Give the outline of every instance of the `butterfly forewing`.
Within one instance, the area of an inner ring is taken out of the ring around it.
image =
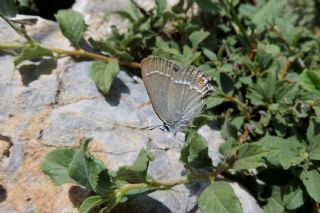
[[[159,118],[166,123],[172,123],[170,116],[168,112],[168,96],[171,79],[174,74],[179,71],[180,67],[177,65],[165,59],[160,58],[151,56],[147,58],[142,61],[142,75],[150,100],[155,111]]]

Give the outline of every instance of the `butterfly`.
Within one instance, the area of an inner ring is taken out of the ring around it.
[[[211,83],[212,79],[204,74],[204,73],[194,66],[189,66],[184,68],[172,61],[156,56],[149,56],[141,61],[142,77],[153,108],[158,116],[163,122],[162,129],[175,134],[182,128],[187,127],[192,120],[202,113],[206,106],[204,98],[208,96],[209,93],[213,92],[214,88]]]

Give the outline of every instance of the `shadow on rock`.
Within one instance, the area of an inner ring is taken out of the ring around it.
[[[7,197],[7,192],[5,188],[0,184],[0,203],[5,201]]]
[[[116,106],[119,104],[120,100],[122,94],[130,94],[130,90],[128,86],[126,86],[124,82],[119,78],[115,78],[110,89],[108,94],[105,98],[106,101],[112,106]]]
[[[112,213],[121,213],[125,212],[136,213],[172,213],[172,212],[169,208],[159,201],[155,199],[148,196],[141,196],[136,199],[131,201],[127,203],[120,204],[114,208],[111,212]]]
[[[185,184],[185,187],[189,190],[190,196],[195,196],[197,197],[197,201],[201,194],[204,190],[206,188],[210,185],[210,183],[205,181],[200,181],[202,182],[192,182]],[[199,208],[198,207],[197,203],[192,206],[188,212],[189,213],[193,213],[197,212]]]
[[[74,207],[79,208],[83,201],[89,196],[90,192],[88,189],[78,186],[72,186],[69,190],[69,198],[72,203]]]
[[[39,75],[50,75],[52,72],[57,66],[57,61],[53,59],[41,59],[33,64],[31,64],[23,65],[19,67],[19,71],[21,75],[22,79],[22,82],[24,86],[27,86],[32,82],[36,80],[41,76]]]

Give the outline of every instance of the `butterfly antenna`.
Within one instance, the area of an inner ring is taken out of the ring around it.
[[[150,126],[143,127],[139,128],[144,130],[145,129],[154,130],[156,128],[164,126],[161,124],[158,125]]]

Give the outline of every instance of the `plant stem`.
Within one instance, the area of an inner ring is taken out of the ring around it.
[[[221,1],[226,13],[226,17],[230,19],[239,29],[241,34],[242,34],[243,40],[245,44],[244,45],[246,46],[248,53],[252,48],[251,43],[252,43],[248,35],[247,34],[245,29],[238,17],[237,13],[233,5],[233,2],[231,1],[227,1],[227,6],[224,1]],[[234,27],[236,32],[238,32],[238,30]],[[228,8],[226,7],[229,7],[230,11],[230,14]]]
[[[94,53],[86,51],[82,49],[76,50],[68,50],[57,48],[44,47],[50,49],[54,52],[60,55],[65,55],[78,57],[82,57],[91,58],[107,62],[114,61],[118,61],[120,64],[134,68],[141,68],[141,67],[140,63],[123,61],[117,58],[109,57]]]
[[[113,61],[117,61],[122,65],[128,66],[134,68],[140,69],[141,67],[140,63],[133,62],[123,61],[117,58],[109,57],[102,55],[86,51],[82,49],[74,50],[69,50],[45,46],[38,43],[35,45],[39,45],[42,47],[50,50],[56,53],[60,56],[84,57],[87,58],[95,59],[107,62]],[[27,48],[33,46],[29,44],[9,43],[0,43],[0,50],[3,49],[22,49]]]
[[[3,49],[21,49],[30,47],[30,45],[29,44],[13,43],[8,43],[10,44],[4,43],[0,43],[0,50]]]
[[[216,94],[216,95],[231,101],[232,102],[233,102],[239,105],[239,106],[243,111],[246,110],[247,106],[247,105],[238,99],[234,97],[226,95],[219,93],[220,94]]]

